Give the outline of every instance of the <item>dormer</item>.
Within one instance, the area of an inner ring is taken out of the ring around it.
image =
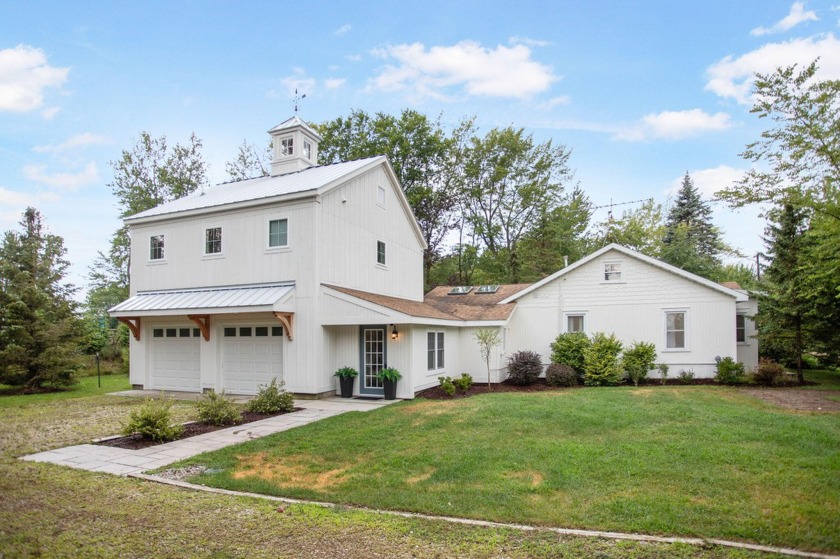
[[[271,164],[271,177],[292,172],[300,171],[317,165],[318,143],[322,140],[321,136],[296,115],[268,131],[271,137],[273,149],[273,156]]]

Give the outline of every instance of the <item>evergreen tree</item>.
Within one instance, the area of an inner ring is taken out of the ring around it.
[[[666,262],[690,272],[710,278],[721,265],[720,255],[727,249],[721,238],[720,231],[712,224],[712,212],[709,203],[702,199],[687,171],[677,197],[666,218],[661,258]]]
[[[808,273],[806,265],[810,242],[807,232],[808,226],[808,211],[786,203],[782,208],[771,211],[769,217],[774,221],[767,226],[764,240],[771,262],[765,269],[760,288],[756,295],[759,305],[759,311],[756,317],[758,336],[763,352],[787,362],[796,364],[798,381],[803,384],[802,356],[812,341],[811,330],[807,316],[811,305],[805,293],[804,283]]]
[[[62,237],[45,232],[39,211],[30,207],[24,212],[20,232],[6,231],[0,247],[0,382],[10,385],[32,387],[69,385],[74,382],[74,355],[78,332],[78,320],[74,313],[75,305],[71,297],[76,289],[64,281],[69,264],[64,257],[66,252]]]

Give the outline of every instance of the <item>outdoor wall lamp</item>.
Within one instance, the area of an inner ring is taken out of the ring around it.
[[[393,340],[397,340],[399,336],[399,334],[397,330],[395,325],[392,325],[391,339]]]

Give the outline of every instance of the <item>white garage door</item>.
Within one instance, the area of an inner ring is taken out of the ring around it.
[[[282,380],[282,364],[283,330],[280,326],[257,325],[223,327],[222,350],[222,385],[227,392],[239,394],[256,394],[260,385],[268,385],[272,378],[277,378],[278,382]]]
[[[156,390],[160,389],[184,391],[200,391],[200,332],[198,328],[186,327],[164,327],[153,328],[151,342],[151,388]]]

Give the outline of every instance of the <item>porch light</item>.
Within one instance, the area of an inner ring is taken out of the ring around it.
[[[391,334],[391,339],[394,340],[398,339],[399,335],[395,325],[392,325],[393,328]]]

